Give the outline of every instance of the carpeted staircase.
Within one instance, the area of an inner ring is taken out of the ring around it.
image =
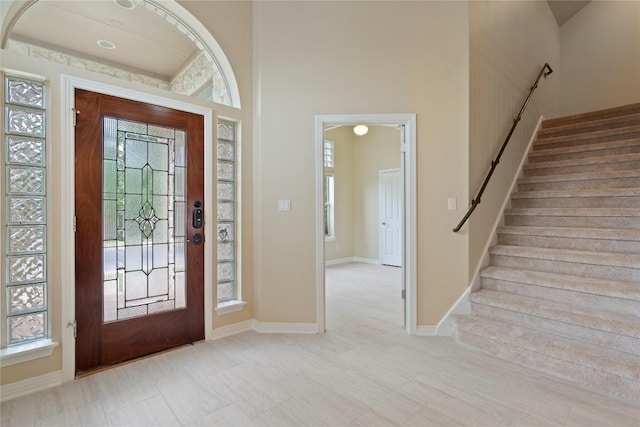
[[[621,107],[543,121],[515,191],[511,196],[511,207],[504,211],[504,225],[497,229],[497,244],[490,249],[490,265],[480,271],[482,288],[470,294],[471,316],[454,316],[458,342],[511,361],[524,364],[636,404],[640,406],[640,103]]]

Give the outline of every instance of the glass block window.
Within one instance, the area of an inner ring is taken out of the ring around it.
[[[325,140],[324,143],[323,155],[324,175],[324,184],[323,188],[324,198],[324,210],[323,214],[324,220],[324,236],[330,238],[335,237],[335,179],[334,175],[335,161],[335,146],[333,141]]]
[[[47,250],[46,197],[47,193],[46,170],[46,88],[43,83],[8,75],[5,79],[5,108],[4,149],[5,196],[6,240],[3,244],[5,261],[5,296],[6,306],[2,308],[5,315],[6,340],[1,345],[13,345],[47,337]]]
[[[236,126],[233,122],[219,121],[217,129],[218,140],[217,145],[217,272],[217,300],[218,304],[238,299],[237,254],[237,245],[238,227],[237,217],[238,213],[237,196],[237,165]]]
[[[324,167],[327,168],[334,168],[334,142],[325,139],[324,144]]]

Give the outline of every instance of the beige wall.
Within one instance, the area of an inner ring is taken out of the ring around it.
[[[633,103],[640,102],[640,1],[592,1],[560,28],[562,62],[560,115],[568,115]]]
[[[335,228],[334,232],[335,237],[331,239],[325,239],[325,261],[334,260],[353,257],[353,203],[354,199],[353,186],[353,133],[351,127],[342,126],[325,132],[325,139],[329,140],[334,142],[335,157],[334,180],[334,201],[335,207],[334,220]]]
[[[354,235],[354,256],[371,260],[379,260],[379,170],[400,168],[401,155],[400,151],[401,141],[400,131],[395,128],[384,126],[370,126],[367,134],[359,137],[355,135],[353,147],[354,205],[353,213]]]
[[[50,216],[49,227],[49,257],[47,266],[49,278],[49,312],[52,331],[52,339],[60,344],[51,356],[12,366],[2,368],[0,372],[0,383],[4,385],[62,369],[61,353],[65,343],[61,341],[61,305],[62,285],[67,279],[61,276],[61,264],[68,247],[61,234],[63,220],[63,171],[54,165],[61,163],[66,142],[61,140],[61,98],[60,75],[66,74],[140,91],[146,91],[153,94],[182,101],[211,106],[207,103],[145,86],[33,58],[26,57],[2,50],[0,60],[3,69],[16,70],[43,77],[48,80],[50,109],[47,122],[50,136],[47,151],[50,156],[48,206]],[[253,156],[252,150],[253,132],[252,116],[253,108],[252,37],[252,4],[248,2],[232,2],[184,2],[186,8],[197,14],[203,24],[208,27],[225,52],[235,72],[241,96],[242,111],[223,106],[216,106],[215,111],[224,116],[241,120],[242,125],[242,160],[243,164],[242,183],[243,224],[242,259],[243,296],[248,303],[243,311],[220,317],[214,313],[213,324],[206,327],[218,327],[253,318],[253,211],[253,188],[252,184]]]
[[[561,72],[559,29],[546,1],[524,1],[514,2],[502,1],[480,2],[472,1],[470,5],[470,96],[469,181],[470,199],[475,197],[490,167],[490,163],[496,156],[533,83],[545,62],[549,63],[554,70],[553,74],[541,81],[488,186],[480,204],[461,233],[469,235],[469,276],[473,275],[480,262],[491,232],[540,115],[553,118],[557,113],[558,96]],[[458,204],[463,211],[469,206],[463,198]]]
[[[412,112],[417,113],[417,199],[418,219],[417,286],[418,324],[435,325],[468,285],[467,263],[468,249],[467,236],[451,233],[460,212],[447,211],[446,197],[468,199],[468,4],[464,2],[274,2],[255,3],[256,101],[256,215],[260,218],[256,235],[256,282],[259,307],[256,317],[258,321],[315,323],[316,319],[316,215],[320,207],[316,204],[314,116],[320,114],[336,114]],[[277,212],[277,199],[292,199],[292,212]]]
[[[335,239],[325,240],[325,261],[356,257],[377,261],[379,257],[378,243],[379,231],[379,179],[378,170],[400,168],[400,158],[401,135],[398,129],[386,126],[369,126],[369,132],[361,137],[352,132],[353,126],[342,126],[325,133],[325,138],[334,141],[336,157],[335,178],[335,222],[336,226]]]

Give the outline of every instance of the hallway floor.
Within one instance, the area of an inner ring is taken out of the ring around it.
[[[399,297],[399,269],[361,264],[347,264],[327,268],[327,333],[322,335],[295,335],[244,333],[179,349],[115,368],[50,389],[2,403],[1,426],[307,426],[502,426],[639,426],[640,408],[582,389],[532,370],[504,362],[460,346],[448,337],[412,337],[406,335],[402,326],[402,306]]]

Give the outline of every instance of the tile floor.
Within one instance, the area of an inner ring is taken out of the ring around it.
[[[244,333],[223,339],[189,346],[102,372],[44,391],[3,403],[0,422],[4,426],[386,426],[640,426],[640,408],[580,388],[529,369],[504,362],[460,346],[448,337],[408,337],[401,328],[402,306],[399,297],[399,269],[359,264],[348,264],[327,268],[327,333],[323,335],[291,335]]]

